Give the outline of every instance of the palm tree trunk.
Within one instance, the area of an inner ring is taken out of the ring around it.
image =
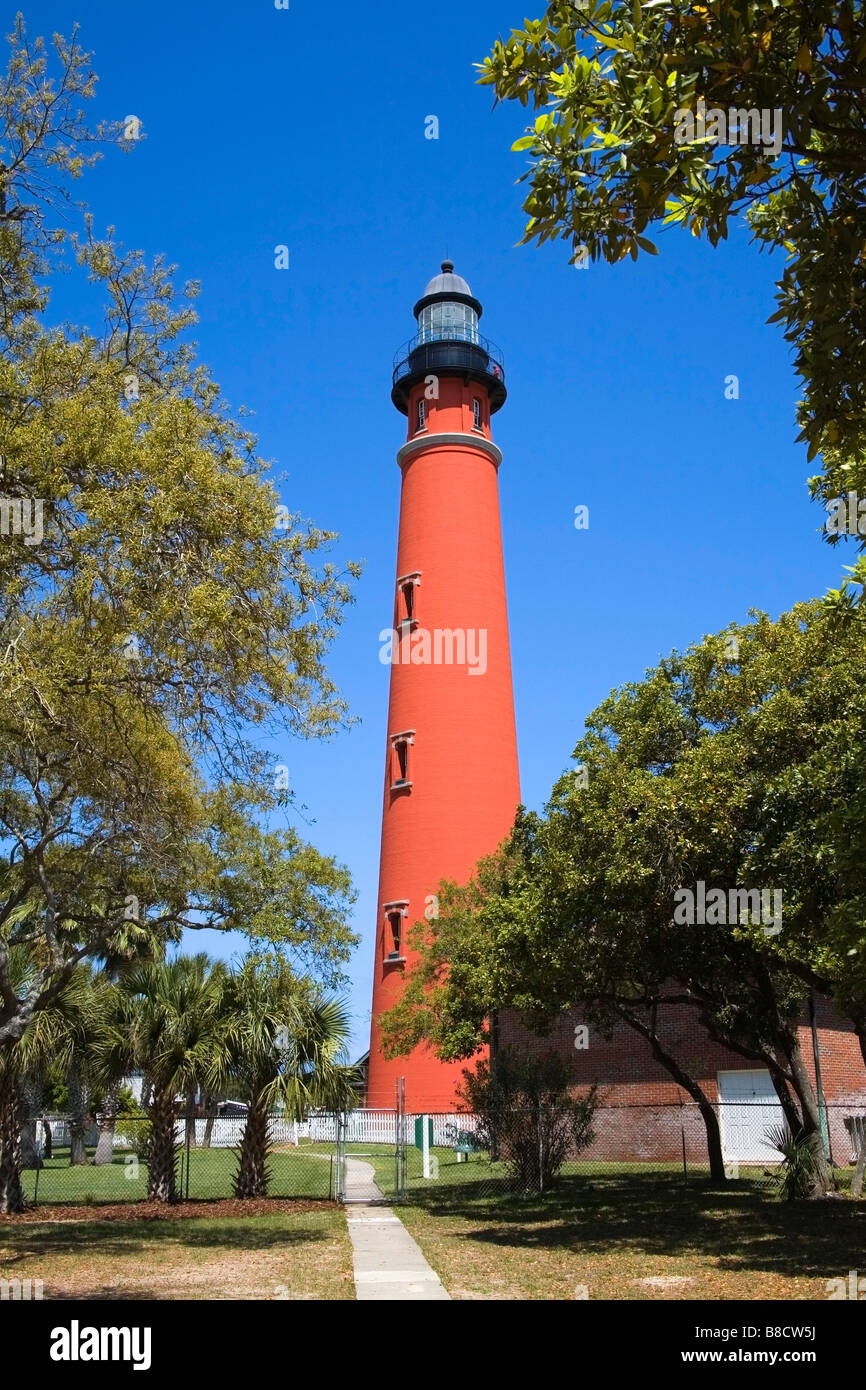
[[[185,1126],[185,1143],[189,1149],[196,1147],[195,1119],[195,1092],[191,1090],[186,1099]]]
[[[148,1199],[164,1203],[172,1203],[178,1200],[177,1183],[177,1147],[176,1142],[173,1091],[154,1092],[149,1109],[149,1116],[151,1129],[148,1150]]]
[[[267,1162],[270,1145],[270,1128],[267,1106],[256,1100],[250,1106],[241,1142],[237,1170],[234,1181],[234,1193],[237,1198],[242,1199],[266,1197],[268,1188]]]
[[[217,1115],[218,1103],[215,1096],[208,1096],[206,1102],[206,1120],[203,1137],[202,1147],[209,1149],[211,1146],[212,1135],[214,1123]]]
[[[94,1161],[96,1165],[109,1164],[113,1161],[114,1138],[119,1100],[120,1081],[115,1081],[108,1086],[105,1093],[103,1111],[99,1121],[99,1134]]]
[[[68,1084],[70,1114],[69,1118],[70,1136],[70,1166],[88,1164],[85,1142],[88,1108],[88,1092],[77,1069],[73,1068],[69,1075]]]
[[[38,1149],[38,1130],[39,1118],[42,1107],[43,1088],[37,1077],[26,1073],[19,1081],[19,1095],[22,1114],[21,1129],[21,1167],[27,1169],[34,1169],[42,1166]]]
[[[22,1117],[20,1143],[20,1157],[22,1169],[34,1169],[42,1166],[37,1147],[37,1137],[38,1117],[34,1116]]]
[[[21,1122],[17,1075],[8,1056],[4,1058],[0,1053],[0,1214],[13,1214],[25,1211],[25,1203],[21,1181],[20,1144]]]

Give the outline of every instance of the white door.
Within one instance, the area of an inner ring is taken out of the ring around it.
[[[766,1134],[769,1129],[784,1124],[784,1114],[767,1069],[720,1071],[718,1075],[720,1120],[723,1152],[726,1161],[777,1163],[782,1161],[782,1155],[767,1142]]]

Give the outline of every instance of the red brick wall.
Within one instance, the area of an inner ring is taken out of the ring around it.
[[[706,1132],[697,1107],[654,1058],[647,1042],[625,1024],[617,1025],[608,1039],[590,1024],[588,1049],[575,1050],[575,1027],[585,1021],[578,1008],[560,1014],[553,1020],[549,1034],[542,1037],[525,1027],[518,1011],[507,1009],[498,1014],[498,1047],[538,1055],[553,1050],[567,1061],[576,1087],[583,1089],[598,1082],[600,1106],[595,1125],[596,1141],[587,1158],[673,1160],[681,1157],[684,1142],[688,1161],[706,1162]],[[826,1002],[819,999],[817,1015],[820,1063],[834,1160],[848,1164],[852,1155],[850,1139],[844,1124],[844,1115],[866,1111],[866,1072],[857,1039],[850,1024],[837,1016]],[[661,1041],[686,1071],[697,1078],[709,1100],[718,1101],[718,1071],[759,1069],[761,1065],[711,1041],[696,1020],[696,1011],[682,1005],[673,1005],[659,1013]],[[811,1028],[805,1016],[800,1029],[800,1043],[806,1068],[814,1085],[815,1075]]]

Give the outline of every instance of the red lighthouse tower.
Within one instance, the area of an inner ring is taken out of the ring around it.
[[[391,670],[367,1105],[392,1107],[397,1077],[405,1076],[407,1110],[417,1112],[452,1111],[463,1066],[440,1063],[426,1047],[390,1062],[381,1052],[379,1019],[397,1000],[413,956],[406,937],[413,922],[436,915],[436,889],[441,878],[465,882],[480,857],[493,852],[510,829],[520,797],[497,477],[502,455],[491,436],[491,417],[507,399],[502,356],[478,331],[482,306],[448,260],[414,308],[418,333],[398,355],[393,378],[392,402],[408,419],[408,438],[398,454],[402,483],[393,627],[382,634],[381,660],[391,662]]]

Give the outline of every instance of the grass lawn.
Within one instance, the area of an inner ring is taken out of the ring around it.
[[[574,1300],[581,1285],[589,1299],[809,1300],[827,1298],[826,1282],[866,1263],[866,1205],[842,1198],[800,1203],[780,1203],[767,1183],[745,1179],[717,1191],[700,1174],[685,1179],[675,1163],[649,1171],[639,1165],[568,1165],[551,1193],[541,1199],[509,1197],[497,1169],[480,1158],[459,1165],[449,1150],[433,1150],[440,1163],[438,1180],[423,1180],[420,1153],[409,1150],[408,1198],[398,1213],[454,1299]],[[386,1152],[371,1160],[386,1178],[392,1167]]]
[[[452,1297],[459,1300],[685,1299],[824,1300],[828,1281],[865,1267],[866,1205],[843,1197],[804,1203],[780,1203],[760,1169],[716,1190],[698,1170],[685,1177],[677,1164],[568,1164],[550,1192],[539,1199],[509,1195],[502,1167],[476,1155],[459,1165],[452,1150],[434,1149],[439,1174],[425,1181],[420,1151],[408,1148],[407,1201],[397,1210]],[[135,1210],[125,1205],[144,1196],[144,1171],[129,1179],[122,1153],[112,1165],[71,1169],[61,1153],[40,1173],[39,1207],[23,1218],[0,1219],[0,1277],[43,1280],[45,1298],[139,1299],[350,1299],[354,1297],[351,1250],[343,1211],[323,1201],[263,1202],[249,1208],[230,1202]],[[327,1197],[331,1169],[328,1143],[276,1152],[273,1195]],[[234,1156],[227,1150],[191,1151],[191,1198],[228,1197]],[[382,1192],[394,1196],[394,1154],[392,1145],[349,1145],[349,1156],[373,1164]],[[65,1216],[63,1203],[84,1200],[91,1206]],[[35,1173],[26,1174],[29,1197]]]
[[[24,1170],[23,1181],[26,1198],[31,1203],[36,1195],[39,1204],[141,1201],[146,1197],[147,1170],[132,1154],[116,1149],[112,1164],[69,1166],[69,1149],[59,1149],[41,1170]],[[274,1151],[270,1160],[272,1176],[270,1192],[271,1197],[329,1198],[332,1166],[326,1146],[311,1146],[306,1148],[282,1148]],[[232,1149],[191,1149],[189,1187],[190,1198],[231,1197],[236,1160]]]
[[[188,1206],[168,1219],[135,1220],[131,1219],[18,1222],[13,1218],[0,1221],[0,1278],[42,1279],[44,1299],[134,1300],[139,1299],[243,1300],[248,1299],[339,1300],[354,1299],[351,1250],[343,1211],[335,1206],[298,1203],[298,1210],[266,1211],[252,1217],[186,1216]]]

